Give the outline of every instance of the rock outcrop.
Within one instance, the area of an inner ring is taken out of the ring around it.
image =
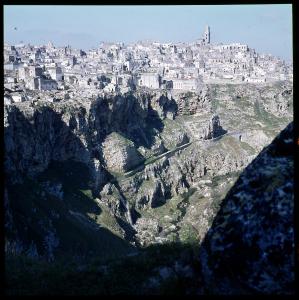
[[[114,132],[106,137],[102,145],[103,149],[103,157],[106,165],[109,171],[120,173],[126,172],[141,164],[145,160],[135,147],[133,142],[129,140]]]
[[[85,135],[87,131],[86,116],[83,109],[74,106],[66,110],[62,105],[52,108],[46,105],[39,107],[31,107],[30,104],[25,102],[15,106],[5,106],[4,110],[5,118],[5,131],[4,135],[5,145],[5,170],[11,181],[20,181],[24,175],[34,176],[46,169],[51,160],[62,160],[73,159],[87,163],[90,159],[90,153],[87,151]]]
[[[197,114],[204,113],[210,110],[211,110],[211,98],[210,91],[208,87],[204,87],[197,93],[191,93],[193,92],[185,93],[178,93],[174,95],[175,98],[177,103],[178,109],[177,114],[180,115],[192,115]]]
[[[217,294],[238,293],[289,294],[294,291],[294,228],[293,219],[294,197],[294,183],[293,174],[294,162],[293,125],[291,122],[269,146],[265,148],[243,172],[222,203],[219,211],[201,247],[200,260],[207,287],[212,292]]]
[[[152,109],[156,111],[161,119],[167,118],[171,120],[173,120],[177,114],[177,105],[176,100],[172,98],[171,94],[163,92],[158,92],[160,93],[155,94],[151,100],[151,105]]]

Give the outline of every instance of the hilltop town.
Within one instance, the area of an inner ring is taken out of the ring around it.
[[[271,55],[259,54],[247,45],[238,43],[224,44],[212,44],[210,29],[207,25],[201,38],[191,43],[175,43],[139,42],[132,44],[102,42],[97,49],[85,51],[68,46],[62,47],[55,47],[50,41],[47,45],[35,46],[22,44],[14,45],[4,44],[4,86],[5,90],[4,103],[8,105],[17,102],[29,101],[39,99],[47,101],[56,101],[76,99],[78,97],[92,98],[109,93],[125,93],[139,89],[178,91],[196,91],[206,84],[241,84],[252,83],[261,85],[279,81],[293,81],[293,67],[282,60]]]

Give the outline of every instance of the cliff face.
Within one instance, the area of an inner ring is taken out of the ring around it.
[[[5,170],[12,182],[21,180],[24,175],[34,176],[44,170],[48,165],[51,160],[65,160],[71,158],[88,163],[90,156],[86,148],[86,141],[84,138],[88,130],[88,122],[86,116],[86,111],[84,109],[74,108],[70,113],[70,109],[66,110],[62,107],[57,107],[53,108],[49,106],[33,107],[26,103],[21,106],[5,106],[5,133],[4,137],[5,143]]]
[[[101,165],[113,165],[112,159],[104,149],[110,149],[109,144],[115,144],[120,145],[120,139],[128,141],[125,150],[120,146],[119,153],[112,158],[123,162],[123,171],[127,171],[142,161],[142,154],[138,154],[137,147],[147,148],[148,153],[167,150],[163,146],[163,140],[156,136],[164,128],[163,120],[169,112],[176,114],[175,102],[162,95],[141,94],[120,96],[101,98],[92,102],[88,101],[53,103],[46,103],[40,102],[33,104],[27,102],[4,107],[5,124],[5,168],[12,181],[19,181],[23,175],[33,176],[44,170],[52,159],[61,161],[69,159],[77,160],[88,164],[92,170],[98,169],[98,160]],[[210,139],[220,126],[219,118],[206,121],[205,137]],[[185,132],[182,137],[178,134],[176,144],[188,142],[188,137]]]
[[[181,93],[137,91],[133,94],[112,95],[92,100],[83,99],[51,103],[43,101],[20,103],[4,107],[5,125],[5,171],[7,176],[6,215],[7,227],[14,232],[9,241],[16,240],[24,252],[37,248],[37,253],[54,257],[58,253],[69,252],[65,249],[77,249],[75,234],[69,240],[64,237],[64,227],[76,232],[78,227],[87,231],[81,234],[83,243],[91,240],[90,235],[98,236],[98,243],[94,244],[94,250],[110,244],[98,234],[99,225],[106,228],[123,239],[143,246],[164,242],[183,242],[193,239],[201,241],[204,237],[223,197],[242,171],[275,134],[272,122],[279,128],[291,118],[290,106],[280,118],[264,111],[257,115],[253,114],[257,108],[255,102],[256,91],[247,87],[231,87],[227,90],[212,86],[206,87],[196,93]],[[280,100],[288,103],[291,95],[285,92]],[[227,99],[222,95],[229,92],[231,97]],[[261,99],[260,108],[267,100]],[[45,249],[44,243],[52,246]],[[35,232],[36,227],[42,231]],[[44,236],[49,237],[45,243]]]
[[[294,228],[293,219],[294,197],[294,164],[293,123],[287,126],[271,144],[263,150],[243,172],[222,203],[219,211],[201,247],[200,259],[208,288],[216,294],[239,293],[241,291],[267,293],[279,293],[286,294],[294,292]]]

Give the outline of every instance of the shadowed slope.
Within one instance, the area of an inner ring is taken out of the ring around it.
[[[109,261],[93,261],[89,259],[78,265],[62,267],[62,263],[41,265],[41,262],[19,261],[11,258],[7,259],[7,294],[52,294],[135,295],[163,294],[167,295],[206,294],[253,294],[258,293],[289,294],[293,292],[294,267],[293,204],[293,161],[292,124],[290,124],[244,171],[225,199],[200,249],[198,243],[194,248],[190,245],[173,243],[148,247],[135,255]]]
[[[294,198],[293,193],[293,124],[291,123],[272,141],[244,171],[223,201],[220,209],[200,249],[200,258],[207,290],[216,294],[261,293],[267,293],[289,294],[293,292],[294,286],[294,246],[293,213]]]
[[[101,221],[107,215],[94,200],[91,192],[93,184],[92,170],[93,166],[89,161],[91,157],[89,151],[68,125],[62,120],[62,116],[49,107],[42,108],[27,116],[16,107],[12,107],[8,115],[8,125],[5,130],[5,163],[7,179],[5,186],[5,249],[7,254],[26,254],[33,257],[43,257],[49,260],[59,257],[85,257],[95,253],[104,256],[118,256],[131,251],[133,247],[127,242],[103,226]],[[12,182],[12,177],[21,178],[21,182]],[[112,216],[109,220],[110,224],[114,220]],[[117,230],[121,231],[118,225]]]

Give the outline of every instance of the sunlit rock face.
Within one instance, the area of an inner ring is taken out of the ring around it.
[[[144,160],[142,156],[137,150],[134,145],[134,143],[126,139],[120,135],[114,132],[107,136],[103,144],[103,154],[108,170],[121,173],[122,172],[126,172],[140,164]]]
[[[289,294],[294,292],[294,226],[293,219],[294,197],[294,163],[293,124],[291,123],[275,138],[273,142],[260,153],[257,157],[243,172],[222,203],[219,211],[209,231],[201,248],[200,258],[206,283],[214,293],[238,293],[242,292],[274,294]]]

